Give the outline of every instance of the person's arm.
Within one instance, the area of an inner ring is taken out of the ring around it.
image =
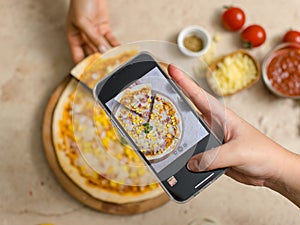
[[[188,166],[190,170],[197,172],[221,168],[228,168],[226,174],[237,181],[248,185],[263,186],[270,188],[278,192],[300,207],[300,156],[287,150],[267,137],[244,120],[230,110],[226,108],[216,99],[207,93],[186,76],[178,69],[174,66],[170,65],[168,69],[170,75],[173,79],[183,90],[199,110],[206,121],[211,122],[214,118],[223,129],[225,143],[218,147],[196,155],[189,160]]]
[[[269,179],[265,182],[264,186],[271,188],[271,189],[276,191],[284,196],[294,203],[299,207],[300,207],[300,180],[299,176],[300,172],[300,156],[296,154],[289,152],[286,156],[285,160],[281,160],[283,161],[276,167],[280,167],[281,169],[280,175],[278,179]]]
[[[116,46],[120,44],[118,40],[114,36],[111,31],[109,20],[109,13],[108,9],[107,0],[71,0],[68,14],[66,24],[66,28],[67,38],[70,46],[73,59],[76,64],[83,59],[87,55],[97,52],[104,52],[108,50],[108,46]]]

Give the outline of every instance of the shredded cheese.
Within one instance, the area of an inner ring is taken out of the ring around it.
[[[216,69],[212,73],[212,75],[209,82],[215,92],[220,95],[225,95],[232,94],[248,86],[252,81],[256,79],[257,73],[257,69],[255,63],[248,55],[242,53],[238,53],[231,56],[225,57],[223,61],[219,62]]]

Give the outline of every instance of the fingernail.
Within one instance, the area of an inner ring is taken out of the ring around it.
[[[196,172],[200,171],[199,164],[197,160],[193,159],[189,161],[187,165],[187,168],[192,171]]]
[[[98,48],[101,53],[103,53],[107,51],[108,50],[106,46],[104,45],[100,45],[99,48]]]

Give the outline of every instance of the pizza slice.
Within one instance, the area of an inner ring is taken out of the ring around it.
[[[126,89],[119,94],[115,97],[115,100],[133,112],[138,114],[145,118],[149,118],[150,113],[151,109],[152,100],[151,95],[151,84],[141,84]]]
[[[152,111],[151,111],[149,123],[151,127],[154,127],[155,131],[155,135],[154,139],[157,139],[160,144],[160,146],[153,149],[152,155],[156,155],[164,153],[171,151],[177,146],[179,139],[181,135],[181,123],[179,115],[176,108],[172,102],[167,98],[157,93],[154,97]]]

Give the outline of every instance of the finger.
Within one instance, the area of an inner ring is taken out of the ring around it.
[[[265,182],[265,177],[261,178],[258,176],[245,175],[245,174],[239,172],[239,171],[229,168],[231,169],[226,170],[225,174],[235,180],[241,183],[247,184],[248,185],[263,186]]]
[[[84,57],[84,51],[82,47],[83,41],[81,38],[81,36],[77,34],[68,33],[67,36],[67,37],[70,47],[73,60],[75,63],[79,63]]]
[[[236,166],[240,165],[243,161],[243,156],[237,152],[234,152],[235,150],[234,144],[230,143],[227,143],[217,147],[209,150],[199,154],[195,155],[190,159],[188,163],[188,167],[191,171],[198,172],[211,170],[216,169]]]
[[[109,32],[107,32],[104,36],[105,38],[112,47],[114,47],[120,45],[120,43],[112,33],[110,30]]]
[[[201,112],[202,113],[204,117],[208,118],[208,120],[211,120],[212,115],[214,115],[222,122],[226,121],[225,120],[225,109],[217,99],[210,95],[201,88],[193,81],[186,76],[183,72],[173,65],[169,65],[168,67],[168,71],[170,75],[175,81],[183,90],[185,93],[192,101]]]
[[[246,175],[244,175],[233,169],[229,168],[230,169],[226,170],[225,174],[235,180],[241,183],[245,183],[246,179],[247,180],[245,176]]]
[[[94,53],[93,49],[88,45],[84,45],[83,48],[86,55],[90,55]]]
[[[83,48],[80,46],[71,46],[71,52],[73,60],[76,64],[78,63],[82,60],[83,60],[85,56]]]
[[[81,20],[79,24],[78,22],[78,26],[81,30],[95,47],[102,53],[103,53],[109,49],[106,46],[104,38],[101,37],[97,31],[97,30],[90,21],[89,21],[85,19],[83,20]]]
[[[100,53],[105,53],[108,49],[107,45],[104,38],[103,37],[99,37],[100,46],[99,44],[98,49]]]
[[[186,76],[185,76],[183,72],[173,65],[169,65],[168,67],[168,71],[170,75],[175,81],[182,89],[185,93],[193,102],[200,110],[203,113],[210,113],[210,109],[207,105],[207,98],[204,93],[204,91],[191,80]],[[197,98],[194,97],[197,96]]]
[[[88,47],[89,51],[90,51],[90,50],[94,53],[99,51],[95,45],[90,41],[84,33],[82,33],[82,37],[84,41],[85,44],[84,45],[90,46]]]

